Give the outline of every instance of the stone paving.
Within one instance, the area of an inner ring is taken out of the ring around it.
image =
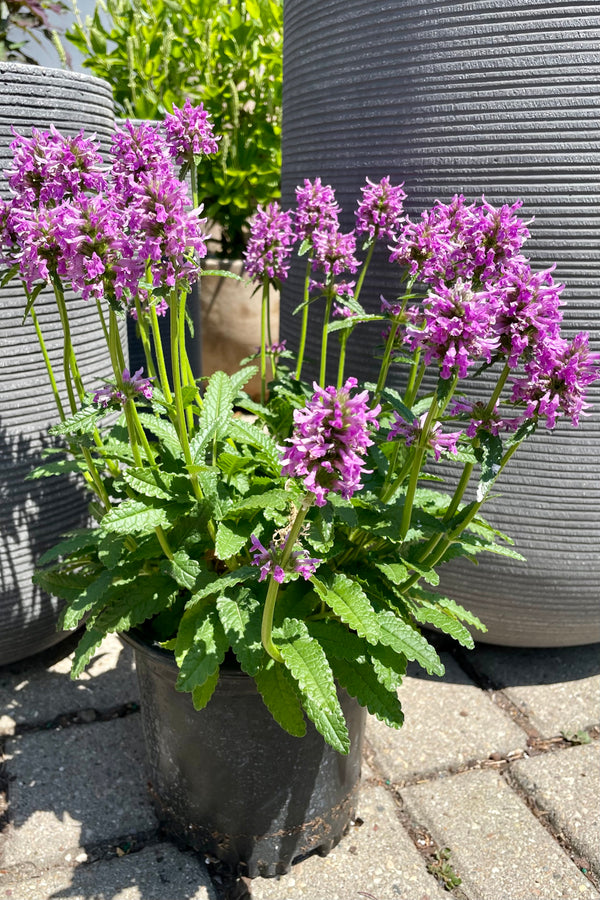
[[[442,650],[447,674],[441,681],[411,668],[400,691],[407,722],[399,733],[371,718],[368,723],[360,802],[356,819],[341,842],[327,857],[312,856],[296,864],[285,877],[227,884],[202,856],[176,846],[163,835],[148,799],[136,680],[131,650],[110,636],[86,674],[76,682],[69,680],[69,657],[54,662],[47,656],[0,670],[0,900],[323,900],[505,900],[600,900],[600,646],[533,651],[480,645],[472,652]]]

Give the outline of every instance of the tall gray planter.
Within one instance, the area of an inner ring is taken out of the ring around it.
[[[62,477],[25,482],[26,475],[39,463],[42,448],[51,444],[46,430],[58,417],[32,321],[22,325],[25,299],[18,280],[0,289],[1,322],[0,327],[0,665],[10,663],[52,646],[64,636],[57,631],[59,603],[31,584],[35,560],[67,530],[86,523],[88,497],[70,480]],[[11,162],[11,124],[21,133],[30,135],[32,126],[46,130],[52,122],[64,133],[96,133],[104,151],[108,151],[114,126],[111,88],[106,82],[90,76],[18,64],[0,63],[0,171],[4,172]],[[73,323],[73,343],[85,384],[92,386],[109,374],[103,338],[94,305],[69,295],[68,301]],[[36,300],[36,308],[62,395],[66,399],[62,375],[62,331],[52,292],[45,289]],[[4,176],[0,178],[0,191],[5,198],[10,195]]]
[[[406,0],[286,0],[284,17],[283,204],[292,204],[296,183],[318,176],[335,187],[344,211],[343,228],[352,228],[355,203],[366,175],[375,180],[388,173],[396,183],[405,182],[408,212],[416,217],[437,198],[446,202],[456,193],[497,204],[523,198],[523,217],[536,216],[526,251],[539,269],[557,261],[556,280],[566,282],[565,336],[589,329],[596,351],[600,335],[600,41],[599,4],[514,0],[477,0],[467,4]],[[564,424],[553,434],[539,433],[519,451],[498,489],[503,495],[486,506],[489,519],[513,536],[528,565],[494,557],[480,557],[480,566],[455,562],[444,571],[443,588],[488,623],[487,642],[519,646],[562,646],[600,642],[600,386],[590,391],[595,413],[576,430]],[[291,347],[297,340],[299,322],[290,315],[300,296],[301,273],[295,270],[282,296],[281,331]],[[361,297],[373,311],[382,293],[390,300],[397,288],[382,252],[375,264],[370,290]],[[347,372],[363,378],[374,374],[367,340],[350,342]],[[314,343],[306,352],[318,356]]]

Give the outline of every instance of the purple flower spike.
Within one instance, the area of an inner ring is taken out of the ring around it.
[[[339,492],[346,500],[362,487],[361,478],[365,470],[363,457],[372,442],[369,433],[370,428],[379,428],[377,416],[380,411],[380,405],[371,410],[368,406],[368,395],[366,390],[351,398],[350,391],[357,386],[356,378],[349,378],[341,389],[330,386],[324,390],[314,384],[315,393],[304,409],[294,411],[295,426],[293,436],[287,440],[292,445],[283,452],[282,471],[284,475],[302,478],[306,489],[315,494],[315,505],[324,507],[329,491]]]
[[[112,172],[115,190],[122,204],[126,205],[131,195],[131,184],[139,182],[143,174],[163,173],[172,178],[174,172],[169,150],[158,123],[142,123],[135,125],[127,120],[122,129],[118,129],[112,138],[112,147],[113,161]]]
[[[218,144],[213,132],[213,127],[208,114],[201,103],[193,107],[188,97],[180,110],[173,104],[173,113],[165,115],[164,124],[167,143],[177,164],[181,165],[194,157],[216,153],[218,149]]]
[[[354,255],[356,248],[356,240],[353,232],[345,234],[336,229],[329,230],[315,230],[312,236],[312,246],[311,257],[313,270],[322,272],[327,276],[336,276],[348,271],[352,273],[356,272],[360,264],[358,260]]]
[[[423,414],[419,419],[415,418],[411,425],[406,421],[395,411],[395,420],[392,424],[387,440],[396,440],[404,437],[407,448],[420,441],[423,431],[423,427],[427,417],[427,413]],[[441,423],[435,422],[431,428],[428,436],[427,445],[434,453],[436,462],[440,459],[442,451],[456,455],[458,451],[457,441],[462,436],[462,432],[443,433]]]
[[[365,186],[360,189],[364,195],[356,212],[356,230],[358,234],[366,234],[370,240],[379,239],[394,240],[399,225],[403,218],[403,201],[407,198],[402,186],[394,186],[390,184],[390,180],[387,175],[378,183],[373,183],[367,177]]]
[[[309,179],[304,179],[304,187],[296,187],[296,198],[297,202],[295,214],[295,229],[299,240],[303,241],[311,238],[315,230],[319,229],[338,228],[338,219],[340,208],[336,201],[333,187],[322,185],[320,178],[316,178],[312,183]]]
[[[20,203],[53,205],[87,191],[102,191],[105,187],[105,178],[102,169],[102,158],[99,153],[99,145],[91,138],[84,137],[83,132],[73,137],[64,136],[51,124],[49,132],[40,132],[33,128],[31,139],[20,135],[13,129],[15,139],[11,144],[14,168],[7,173],[9,185],[18,197]]]
[[[582,331],[570,343],[560,337],[537,347],[535,356],[524,366],[526,377],[514,380],[511,402],[525,405],[525,417],[545,418],[547,428],[552,429],[561,415],[568,416],[575,427],[579,424],[579,420],[589,406],[585,399],[587,388],[591,383],[600,379],[600,354],[590,352],[588,334]]]
[[[455,285],[449,288],[440,285],[436,291],[429,294],[423,301],[423,309],[413,307],[406,313],[412,323],[407,328],[407,342],[411,349],[424,348],[424,360],[427,365],[435,358],[441,363],[441,378],[448,379],[456,372],[460,378],[466,377],[469,367],[479,361],[491,362],[492,355],[499,347],[500,337],[495,328],[500,301],[493,294],[473,292],[470,287],[459,280]]]
[[[292,213],[282,211],[278,203],[272,202],[266,210],[259,206],[250,223],[250,234],[245,254],[246,273],[259,282],[265,275],[271,279],[284,280],[288,274],[292,249],[296,239],[292,227]]]

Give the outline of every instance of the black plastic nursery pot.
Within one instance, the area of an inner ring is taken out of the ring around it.
[[[353,698],[340,690],[340,700],[350,734],[351,750],[346,757],[331,748],[309,722],[304,738],[291,737],[272,719],[252,679],[236,667],[223,665],[215,693],[203,711],[195,711],[190,694],[175,691],[177,669],[173,654],[147,642],[136,632],[121,635],[134,647],[152,798],[164,831],[195,849],[211,855],[241,875],[269,877],[287,873],[295,860],[315,851],[325,856],[340,840],[354,816],[359,788],[362,750],[366,712]]]

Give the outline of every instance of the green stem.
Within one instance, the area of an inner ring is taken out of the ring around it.
[[[185,307],[187,296],[183,290],[180,299],[180,304],[178,316],[179,368],[179,373],[182,385],[187,387],[190,383],[190,379],[185,337]],[[185,409],[186,425],[188,432],[191,433],[194,425],[193,414],[190,403]]]
[[[30,313],[36,332],[40,346],[44,359],[54,398],[61,420],[65,421],[65,413],[58,389],[52,366],[43,337],[40,324],[36,312],[32,306]]]
[[[150,304],[150,319],[158,370],[158,375],[161,389],[167,403],[171,405],[173,398],[169,383],[166,367],[159,322],[155,307]],[[173,322],[171,322],[172,329],[173,331]]]
[[[507,364],[505,364],[504,368],[499,378],[498,382],[486,407],[484,414],[484,420],[493,414],[494,409],[503,389],[511,370]]]
[[[418,481],[421,471],[422,462],[426,452],[429,435],[433,422],[437,414],[438,406],[437,396],[434,395],[424,424],[421,433],[419,442],[416,448],[414,457],[412,461],[411,470],[403,512],[400,530],[400,537],[403,541],[409,528],[412,513],[412,509]]]
[[[261,641],[266,652],[277,662],[283,662],[283,658],[273,642],[272,632],[274,612],[279,590],[279,584],[271,574],[267,593],[261,627]],[[279,564],[284,570],[301,530],[305,517],[313,502],[313,495],[307,494],[304,499],[293,523],[284,546]]]
[[[137,325],[144,352],[146,366],[146,370],[149,376],[155,379],[157,374],[153,359],[148,327],[147,313],[142,307],[139,297],[136,296],[135,302],[137,318]]]
[[[266,352],[268,307],[269,303],[268,297],[269,293],[269,283],[266,277],[263,283],[263,288],[261,304],[261,337],[260,360],[261,396],[261,403],[264,404],[266,397]]]
[[[54,291],[64,336],[63,355],[63,369],[68,399],[71,412],[73,415],[77,410],[77,405],[73,388],[71,364],[71,359],[72,347],[70,326],[67,313],[63,290],[56,276],[52,280]]]
[[[321,347],[321,356],[320,369],[319,384],[321,388],[325,388],[327,357],[328,331],[328,326],[330,319],[333,302],[333,284],[330,283],[327,294],[323,325]]]
[[[415,354],[411,368],[409,379],[405,393],[404,402],[408,408],[412,408],[423,377],[426,369],[425,362],[419,367],[421,352],[419,348]]]
[[[370,265],[374,251],[377,237],[377,231],[369,247],[365,261],[363,264],[356,286],[354,293],[354,298],[357,302],[360,295],[367,271]]]
[[[300,380],[303,364],[306,342],[308,327],[309,301],[309,291],[311,267],[311,263],[309,259],[306,266],[303,297],[304,299],[304,306],[302,312],[302,317],[300,341],[298,352],[296,374],[296,380]]]
[[[343,386],[346,352],[346,347],[351,329],[345,329],[340,332],[340,351],[338,365],[337,389],[339,389]]]

